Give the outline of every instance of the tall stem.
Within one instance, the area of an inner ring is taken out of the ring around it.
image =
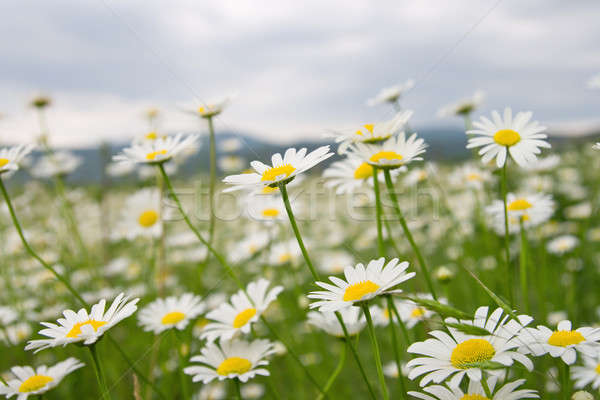
[[[501,179],[501,189],[503,201],[504,221],[505,230],[504,241],[505,252],[506,272],[506,288],[509,300],[510,307],[512,306],[514,301],[513,297],[512,284],[512,270],[510,264],[510,249],[509,226],[508,216],[507,193],[507,167],[508,159],[506,159],[504,164],[502,168]]]
[[[216,159],[216,141],[213,121],[213,117],[208,117],[207,119],[209,131],[210,172],[209,189],[209,235],[208,242],[211,246],[214,240],[215,226],[216,222],[215,205],[215,198],[214,200],[215,191],[217,166]]]
[[[0,180],[0,189],[6,202],[12,220],[23,245],[28,253],[39,262],[57,278],[82,305],[87,306],[87,303],[70,284],[67,279],[60,274],[34,251],[27,241],[24,235],[8,193],[1,177]]]
[[[316,400],[322,400],[329,390],[335,381],[342,370],[345,363],[346,357],[346,347],[349,346],[345,343],[343,343],[340,356],[336,367],[331,375],[327,381],[326,385],[325,385],[323,393],[322,392]]]
[[[367,302],[363,302],[361,305],[366,318],[373,354],[375,360],[379,382],[384,400],[388,400],[389,396],[386,384],[381,361],[379,348],[371,316],[368,304]]]
[[[418,260],[422,273],[425,277],[428,288],[434,299],[437,300],[438,298],[434,288],[432,279],[429,271],[421,252],[412,235],[409,229],[403,214],[400,208],[390,173],[388,169],[384,169],[384,174],[389,195],[392,201],[398,218],[405,234]]]
[[[239,379],[235,378],[232,380],[234,381],[235,397],[237,399],[242,400],[241,387],[241,385]]]
[[[101,392],[102,399],[111,399],[110,392],[108,389],[103,371],[101,366],[96,347],[96,343],[89,346],[92,357],[97,380],[100,388]]]
[[[487,397],[491,399],[492,398],[492,394],[488,384],[487,379],[485,375],[485,372],[482,372],[482,377],[481,382],[485,393]]]
[[[378,251],[378,256],[383,257],[385,252],[383,240],[382,223],[382,210],[380,194],[378,176],[378,170],[376,167],[372,167],[373,173],[373,184],[375,196],[376,210],[377,237]]]
[[[404,399],[407,399],[406,394],[407,393],[404,378],[402,371],[400,357],[400,350],[397,335],[396,328],[394,322],[394,315],[392,310],[393,304],[393,300],[391,296],[387,296],[387,307],[389,315],[389,322],[390,334],[392,342],[395,360],[398,371],[398,381],[400,388],[401,397]]]
[[[528,315],[530,312],[529,296],[528,287],[528,273],[527,266],[528,248],[527,235],[524,226],[522,217],[520,220],[520,234],[521,240],[520,263],[520,279],[522,296],[522,300],[525,306],[525,310]]]

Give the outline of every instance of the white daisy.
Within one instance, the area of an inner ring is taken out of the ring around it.
[[[201,355],[192,357],[190,361],[200,363],[203,365],[186,367],[184,370],[185,373],[193,376],[193,382],[201,382],[206,384],[216,379],[221,380],[238,378],[241,382],[246,382],[258,375],[269,376],[269,371],[264,368],[269,363],[265,358],[275,352],[274,345],[267,340],[257,340],[250,342],[240,340],[222,341],[218,346],[216,343],[209,343],[201,350]]]
[[[467,134],[478,136],[470,138],[467,145],[468,149],[481,147],[479,153],[482,157],[482,162],[486,164],[496,157],[496,166],[499,168],[504,166],[508,153],[520,167],[536,160],[536,155],[541,152],[540,148],[551,148],[550,144],[546,141],[547,135],[542,133],[547,129],[536,121],[531,122],[532,112],[519,112],[513,120],[511,108],[506,107],[503,119],[497,111],[492,111],[492,120],[481,116],[481,120],[473,123],[475,129],[467,131]]]
[[[6,306],[0,306],[0,327],[2,327],[6,326],[10,324],[16,320],[18,316],[17,312],[10,307]]]
[[[344,337],[345,335],[343,330],[334,312],[311,311],[307,315],[309,324],[321,329],[330,335],[337,337]],[[355,335],[361,331],[366,325],[366,321],[364,315],[361,314],[361,309],[358,307],[347,307],[339,311],[346,327],[348,334],[351,336]]]
[[[197,147],[198,134],[183,135],[185,134],[178,134],[172,136],[160,137],[155,140],[137,143],[134,141],[131,146],[123,149],[121,153],[113,157],[114,162],[153,164],[163,163],[167,161],[191,147]]]
[[[466,374],[471,380],[480,381],[484,370],[483,362],[495,362],[509,367],[516,360],[532,371],[533,365],[530,359],[516,350],[522,343],[517,335],[528,324],[532,321],[531,317],[523,315],[518,316],[519,320],[508,320],[508,316],[503,314],[502,308],[498,308],[488,316],[488,307],[479,307],[476,312],[473,321],[461,319],[460,323],[486,329],[491,334],[486,336],[477,336],[464,333],[452,327],[448,327],[450,335],[443,331],[433,331],[428,334],[434,338],[412,344],[406,351],[423,355],[410,361],[407,365],[410,369],[409,380],[425,374],[419,385],[424,386],[431,382],[440,383],[452,376],[449,382],[450,386],[457,387]],[[500,374],[503,370],[485,370],[493,375]],[[446,323],[459,323],[455,318],[447,318]]]
[[[600,328],[582,327],[572,331],[572,323],[568,320],[563,320],[558,324],[557,329],[553,331],[545,326],[539,325],[535,328],[527,328],[521,336],[523,344],[522,351],[530,353],[536,356],[541,356],[545,354],[549,354],[555,358],[559,357],[567,364],[573,364],[577,357],[577,351],[588,357],[596,357],[600,348],[598,345],[600,340]]]
[[[579,244],[579,240],[576,236],[570,235],[562,235],[548,242],[546,247],[549,252],[555,254],[561,255],[571,251]]]
[[[459,116],[466,116],[471,114],[475,110],[481,106],[485,97],[485,93],[483,91],[477,90],[471,97],[462,99],[450,104],[448,104],[439,109],[437,113],[438,117]]]
[[[294,264],[297,259],[301,256],[301,250],[296,240],[295,239],[284,242],[277,243],[270,248],[269,260],[269,264],[276,266],[279,266],[289,264]]]
[[[449,182],[454,186],[471,188],[479,190],[488,182],[492,181],[492,176],[489,171],[479,168],[471,164],[465,164],[455,169],[449,176]]]
[[[420,322],[429,319],[435,315],[435,313],[425,308],[410,300],[404,300],[397,299],[394,302],[399,315],[406,327],[410,329],[417,325]],[[433,295],[426,293],[414,294],[414,298],[429,300],[433,300]],[[446,298],[439,298],[437,301],[443,304],[447,303]]]
[[[263,231],[258,231],[254,232],[250,232],[241,240],[231,244],[229,253],[229,257],[232,262],[237,263],[250,258],[266,247],[269,242],[269,236],[267,232]]]
[[[19,168],[19,164],[23,158],[27,156],[34,149],[34,145],[20,145],[12,147],[0,149],[0,175],[8,172],[17,171]]]
[[[28,366],[16,366],[10,369],[16,379],[7,380],[8,387],[0,383],[0,394],[5,395],[8,399],[16,395],[18,400],[25,400],[30,396],[39,396],[57,386],[65,376],[85,365],[75,358],[69,358],[50,367],[43,365],[36,368]]]
[[[49,337],[51,339],[32,340],[28,342],[25,350],[30,350],[35,349],[35,352],[48,348],[59,346],[65,346],[70,343],[76,343],[83,342],[84,345],[90,345],[94,343],[109,329],[121,321],[134,313],[137,309],[136,305],[139,299],[128,300],[130,299],[121,292],[113,302],[109,309],[105,311],[106,300],[103,299],[92,307],[89,315],[86,309],[82,308],[77,313],[71,310],[67,310],[63,312],[64,317],[57,320],[58,325],[53,323],[45,322],[40,323],[47,328],[37,332],[41,335]]]
[[[583,366],[573,366],[571,369],[571,378],[575,383],[575,388],[583,388],[589,385],[596,390],[600,388],[600,353],[595,357],[591,357],[583,356]]]
[[[369,300],[377,296],[390,293],[400,293],[401,289],[393,289],[399,284],[415,276],[415,272],[405,273],[410,264],[406,262],[399,263],[397,258],[390,260],[386,265],[383,257],[369,262],[366,268],[360,263],[353,267],[348,265],[344,270],[345,280],[332,276],[328,277],[334,285],[323,282],[315,282],[325,291],[313,291],[307,297],[320,300],[311,304],[309,308],[317,308],[321,311],[337,311],[363,301]]]
[[[335,139],[335,143],[340,143],[338,150],[338,154],[344,154],[350,145],[359,143],[370,144],[378,143],[388,139],[403,129],[412,115],[412,111],[406,110],[398,113],[390,120],[360,126],[359,128],[339,133],[335,133],[332,135]]]
[[[160,201],[160,192],[155,188],[145,188],[138,191],[127,199],[119,220],[112,235],[115,240],[123,237],[132,240],[138,237],[156,238],[160,236],[163,230],[162,215],[162,211]]]
[[[527,389],[516,389],[525,383],[525,379],[517,380],[513,382],[507,383],[500,387],[496,390],[497,378],[491,377],[488,382],[488,387],[493,394],[491,399],[487,397],[484,389],[482,385],[479,381],[470,380],[466,393],[458,387],[447,387],[439,385],[432,385],[423,389],[427,394],[416,392],[408,392],[410,395],[423,400],[515,400],[531,398],[540,398],[535,390]]]
[[[245,212],[249,219],[270,223],[287,219],[286,209],[282,197],[275,195],[256,195],[250,194],[243,199]],[[292,200],[291,205],[292,209],[295,211],[296,202]]]
[[[507,210],[509,226],[509,233],[516,233],[520,231],[521,221],[525,229],[537,226],[549,220],[554,212],[554,202],[551,196],[540,193],[530,194],[519,194],[507,193]],[[500,200],[495,200],[490,206],[486,207],[486,212],[492,219],[492,226],[499,235],[504,235],[505,231],[504,218],[504,203]]]
[[[205,306],[201,301],[200,297],[187,292],[180,297],[172,296],[165,299],[158,299],[149,304],[141,310],[138,316],[139,324],[143,327],[145,331],[151,331],[156,334],[158,334],[168,329],[173,328],[180,330],[185,329],[189,322],[205,311]]]
[[[336,194],[342,194],[351,193],[365,184],[373,185],[373,167],[366,162],[353,155],[349,155],[346,159],[332,163],[323,173],[323,177],[326,179],[325,186],[336,189]],[[379,181],[384,182],[383,172],[378,171]],[[391,171],[393,176],[397,175],[400,169]]]
[[[228,176],[222,181],[235,186],[229,190],[246,189],[253,186],[275,186],[280,183],[286,183],[292,180],[298,175],[304,172],[333,155],[329,150],[329,146],[322,146],[317,149],[307,154],[307,149],[303,148],[297,151],[294,147],[287,149],[283,157],[278,153],[272,156],[272,166],[269,166],[259,161],[252,161],[251,165],[255,172]]]
[[[197,115],[203,118],[211,118],[220,114],[230,103],[236,96],[235,95],[231,95],[217,100],[212,100],[207,102],[203,102],[195,100],[189,104],[180,106],[181,110],[189,114]]]
[[[554,154],[545,157],[541,157],[530,163],[525,165],[525,169],[529,171],[536,172],[543,172],[552,170],[556,168],[560,164],[561,158],[559,154]]]
[[[409,78],[406,82],[381,89],[378,94],[374,97],[367,100],[367,105],[372,107],[381,104],[387,103],[396,104],[399,100],[403,94],[407,92],[414,87],[415,81]]]
[[[399,168],[413,161],[422,160],[421,154],[424,153],[427,146],[422,138],[418,138],[416,133],[412,134],[407,140],[404,131],[396,136],[391,137],[383,143],[375,144],[370,144],[358,143],[354,144],[350,150],[357,157],[372,166],[385,169],[392,169]]]
[[[31,170],[32,175],[38,178],[50,178],[54,176],[62,176],[70,174],[78,168],[83,162],[82,158],[68,151],[59,151],[42,156]]]
[[[267,279],[260,279],[257,281],[249,283],[246,289],[246,294],[241,289],[231,297],[230,303],[223,303],[218,307],[207,314],[206,319],[214,321],[206,325],[201,334],[201,339],[206,339],[211,342],[218,338],[222,341],[231,339],[240,332],[246,334],[250,332],[251,324],[257,321],[270,304],[275,300],[279,293],[283,290],[283,286],[276,286],[270,290],[268,290],[270,283]]]

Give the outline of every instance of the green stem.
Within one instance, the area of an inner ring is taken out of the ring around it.
[[[96,343],[89,346],[92,357],[97,380],[100,388],[102,399],[111,399],[110,392],[108,389],[103,371],[100,362],[97,352]]]
[[[486,376],[485,377],[485,372],[482,372],[482,377],[481,382],[485,393],[487,397],[491,399],[492,398],[492,394],[489,388],[489,387]]]
[[[316,400],[322,400],[324,396],[329,390],[335,381],[342,370],[345,363],[346,355],[346,347],[349,346],[345,343],[343,343],[339,360],[337,365],[333,372],[329,378],[324,388],[324,391],[319,396]]]
[[[209,235],[208,242],[211,246],[213,244],[215,231],[216,219],[214,199],[217,167],[216,160],[216,143],[214,126],[213,121],[213,117],[207,117],[209,132],[210,171],[209,190]]]
[[[570,369],[569,365],[559,360],[558,363],[562,365],[559,368],[561,376],[561,392],[564,400],[568,400],[570,397],[571,388],[570,387]]]
[[[363,310],[363,311],[366,318],[373,354],[375,360],[377,372],[382,394],[384,400],[388,400],[389,396],[382,367],[379,348],[371,316],[368,303],[363,301],[361,305]]]
[[[437,300],[438,298],[434,288],[431,276],[421,252],[414,239],[409,229],[403,214],[400,208],[393,184],[391,175],[388,169],[384,169],[384,174],[389,195],[393,203],[397,215],[404,232],[418,260],[422,273],[425,277],[428,288],[434,299]]]
[[[524,304],[526,313],[529,314],[530,312],[529,296],[527,278],[528,273],[527,268],[528,245],[526,232],[524,226],[522,217],[520,220],[521,252],[520,253],[520,279],[522,296],[522,300]]]
[[[401,318],[394,302],[392,301],[387,305],[391,306],[391,309],[393,313],[394,314],[403,334],[404,341],[407,346],[411,343],[411,339],[409,335],[408,330],[405,325]]]
[[[512,308],[513,302],[514,304],[512,285],[513,280],[512,277],[512,272],[510,264],[510,249],[509,226],[508,216],[507,193],[507,167],[508,159],[506,159],[504,164],[502,168],[501,179],[501,189],[503,201],[504,221],[505,230],[504,241],[506,268],[507,277],[506,278],[507,293],[509,298],[509,304]],[[508,148],[505,150],[508,151]]]
[[[233,379],[234,383],[235,393],[235,398],[240,400],[244,399],[242,398],[241,389],[241,385],[239,379],[235,378]]]
[[[394,322],[392,307],[394,307],[393,300],[391,296],[387,296],[387,306],[390,316],[389,320],[390,334],[392,342],[395,360],[398,371],[398,381],[401,395],[403,399],[407,399],[406,394],[407,393],[404,378],[402,371],[400,357],[400,350],[398,342],[396,328]]]
[[[377,235],[378,253],[379,257],[383,257],[385,254],[383,239],[382,224],[382,210],[380,194],[378,176],[378,169],[375,167],[373,167],[373,186],[375,195],[376,211]]]
[[[28,243],[24,235],[6,188],[2,179],[0,177],[0,190],[1,190],[5,200],[14,225],[21,240],[23,245],[28,253],[39,262],[57,278],[82,305],[87,306],[87,302],[83,299],[67,280],[37,254]]]

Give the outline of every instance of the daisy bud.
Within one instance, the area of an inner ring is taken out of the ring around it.
[[[450,268],[443,266],[438,268],[434,271],[434,276],[439,282],[444,283],[449,283],[454,277],[455,273]]]

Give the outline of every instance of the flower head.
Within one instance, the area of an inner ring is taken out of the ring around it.
[[[186,105],[182,105],[181,108],[186,113],[199,116],[206,119],[214,117],[220,114],[231,102],[235,97],[235,95],[231,95],[218,100],[211,101],[205,102],[193,101],[195,102]]]
[[[583,388],[589,385],[596,390],[600,388],[600,352],[596,357],[583,356],[583,366],[573,366],[571,370],[571,378],[575,383],[575,388]]]
[[[540,398],[535,390],[527,389],[516,389],[526,381],[522,379],[507,383],[500,387],[496,388],[497,380],[495,377],[491,377],[488,382],[489,389],[492,393],[492,397],[488,398],[480,381],[470,380],[466,393],[459,387],[449,387],[438,385],[432,385],[422,389],[429,394],[417,392],[408,392],[410,395],[423,400],[515,400],[531,398]]]
[[[163,163],[169,160],[188,149],[197,145],[198,135],[194,134],[187,135],[181,134],[170,136],[160,137],[150,141],[134,141],[131,146],[123,149],[121,153],[113,157],[113,160],[119,162],[149,164],[158,164]]]
[[[144,307],[140,312],[138,316],[139,324],[143,327],[145,331],[151,331],[156,334],[158,334],[168,329],[174,328],[180,330],[185,329],[189,322],[205,311],[205,306],[201,301],[200,297],[190,293],[186,293],[179,297],[173,296],[163,299],[158,299]]]
[[[509,193],[507,196],[507,211],[508,217],[509,233],[516,233],[520,231],[521,223],[525,229],[537,226],[549,220],[554,212],[554,202],[551,196],[539,193],[533,194],[517,194]],[[486,212],[492,219],[492,225],[495,231],[500,235],[504,235],[505,231],[504,218],[504,203],[500,200],[495,200],[490,206],[486,207]]]
[[[330,335],[337,337],[344,337],[345,335],[341,325],[334,312],[312,311],[308,313],[308,323],[324,331]],[[364,315],[361,315],[361,309],[358,307],[347,307],[339,311],[346,327],[347,331],[350,336],[356,335],[358,333],[366,326],[366,321]]]
[[[441,117],[454,116],[465,116],[469,115],[478,108],[480,107],[483,102],[485,95],[483,91],[477,90],[471,97],[462,99],[450,104],[446,105],[439,110],[437,114]]]
[[[0,175],[3,175],[5,173],[17,171],[19,168],[19,164],[23,158],[27,156],[35,147],[32,145],[20,145],[7,148],[0,148]]]
[[[416,133],[411,135],[407,140],[404,131],[396,136],[391,137],[382,143],[374,144],[356,143],[351,147],[350,152],[371,166],[383,169],[397,169],[414,161],[423,159],[419,156],[424,153],[427,146],[422,138],[418,138]]]
[[[367,100],[367,105],[372,107],[377,105],[386,103],[395,104],[397,103],[403,94],[407,92],[414,87],[415,81],[410,79],[403,83],[387,87],[380,90],[378,94],[374,97]]]
[[[145,188],[136,192],[127,199],[119,220],[112,235],[115,240],[123,237],[131,240],[140,237],[159,237],[163,231],[162,216],[162,211],[160,203],[160,194],[158,190],[154,188]]]
[[[346,159],[332,163],[323,173],[323,177],[327,179],[325,186],[337,189],[335,194],[340,194],[351,193],[365,184],[373,185],[373,168],[370,164],[354,155],[349,155]],[[378,172],[379,181],[383,181],[383,175],[381,171]],[[392,175],[396,175],[401,169],[392,170]]]

